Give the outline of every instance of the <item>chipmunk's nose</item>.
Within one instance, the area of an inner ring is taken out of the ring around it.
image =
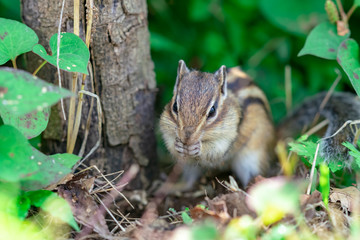
[[[186,145],[191,145],[192,143],[192,136],[195,130],[195,127],[189,126],[188,127],[184,127],[180,132],[179,137],[182,143]]]

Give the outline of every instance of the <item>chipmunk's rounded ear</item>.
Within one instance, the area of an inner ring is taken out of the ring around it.
[[[227,78],[226,71],[226,66],[222,65],[214,74],[216,79],[218,80],[221,87],[221,91],[224,96],[226,96],[227,92],[227,81],[226,76]]]
[[[180,60],[178,66],[177,75],[181,77],[183,75],[190,72],[190,71],[187,67],[184,61],[182,60]]]

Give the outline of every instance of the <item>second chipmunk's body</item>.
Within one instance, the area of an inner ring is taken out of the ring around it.
[[[206,168],[227,169],[232,169],[244,186],[255,176],[266,173],[274,156],[275,132],[268,103],[264,94],[253,82],[249,77],[238,68],[232,68],[228,70],[223,66],[214,74],[197,71],[190,71],[183,61],[179,61],[178,74],[174,90],[174,96],[170,102],[165,108],[160,120],[160,127],[167,147],[172,155],[190,165],[198,166]]]

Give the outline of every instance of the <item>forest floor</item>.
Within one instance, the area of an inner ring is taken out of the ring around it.
[[[176,166],[172,172],[167,175],[163,174],[159,179],[153,182],[149,190],[140,190],[130,191],[122,188],[136,175],[138,168],[134,165],[127,171],[119,173],[112,181],[108,181],[95,169],[82,172],[74,176],[63,185],[58,186],[58,194],[66,199],[71,205],[76,220],[82,227],[81,233],[75,233],[76,239],[184,239],[305,239],[356,239],[357,233],[354,228],[359,222],[359,205],[360,193],[356,187],[350,187],[342,189],[331,188],[329,196],[324,198],[321,192],[313,190],[308,194],[306,179],[309,172],[301,163],[293,177],[278,176],[270,178],[257,177],[245,190],[239,188],[234,179],[226,174],[216,177],[204,177],[189,190],[184,189],[177,179],[179,175]]]

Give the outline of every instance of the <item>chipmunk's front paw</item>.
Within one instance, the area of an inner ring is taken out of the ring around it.
[[[189,146],[182,143],[180,139],[178,138],[176,138],[175,145],[175,150],[182,156],[187,155],[193,157],[199,156],[200,155],[201,145],[200,141],[196,142],[196,143]]]

